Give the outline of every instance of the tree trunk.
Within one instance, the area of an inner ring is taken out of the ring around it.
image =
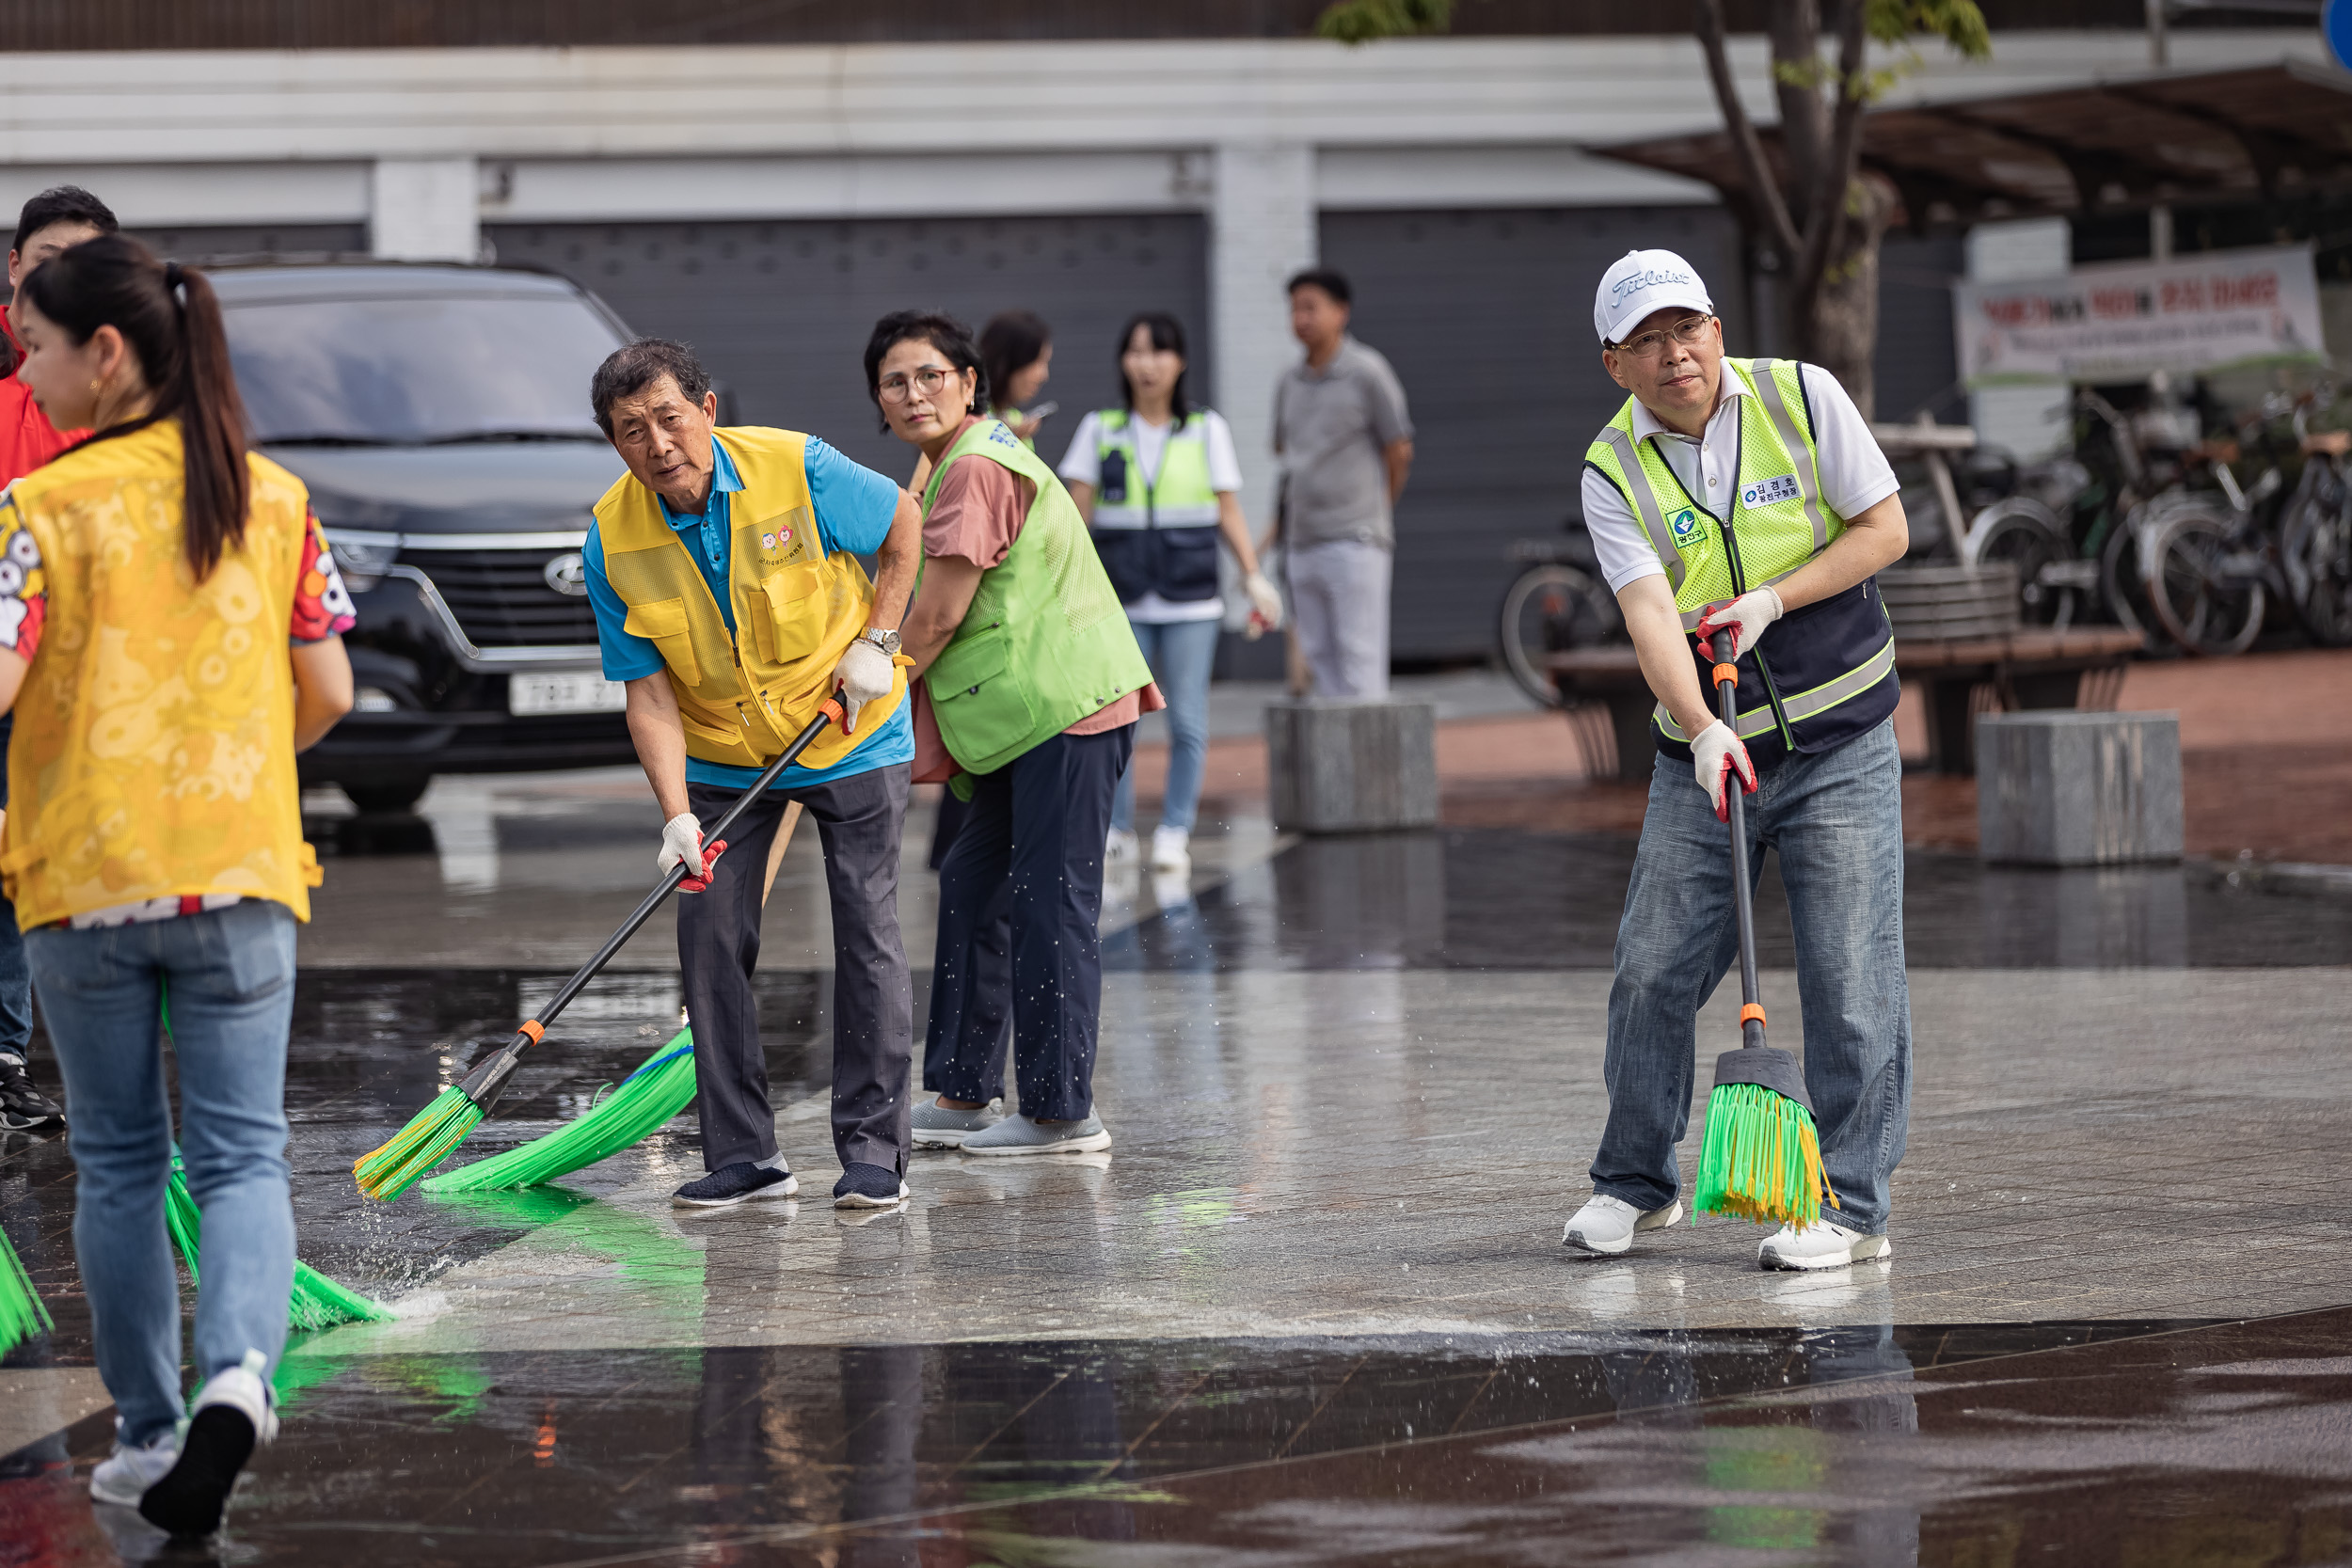
[[[1867,420],[1875,418],[1872,356],[1878,336],[1879,257],[1882,237],[1899,198],[1889,183],[1879,176],[1866,173],[1855,177],[1848,195],[1847,253],[1831,263],[1813,300],[1792,300],[1791,341],[1800,345],[1799,356],[1833,372]]]

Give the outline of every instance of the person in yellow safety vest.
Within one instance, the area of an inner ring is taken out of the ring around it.
[[[648,338],[613,352],[591,382],[593,414],[628,468],[600,501],[581,557],[607,679],[627,683],[627,722],[665,821],[659,866],[691,865],[676,917],[682,980],[693,1040],[705,1176],[677,1189],[675,1205],[702,1209],[791,1196],[799,1186],[777,1145],[751,975],[758,952],[767,859],[788,804],[797,801],[818,825],[828,868],[834,948],[833,1140],[844,1172],[833,1193],[836,1208],[887,1209],[906,1199],[913,1000],[897,905],[897,875],[914,747],[897,630],[919,569],[921,515],[913,496],[810,436],[769,428],[715,428],[717,397],[691,347]],[[702,842],[702,822],[724,812],[838,691],[846,713],[735,824],[724,854]],[[857,555],[876,555],[880,582],[870,581]]]
[[[323,737],[351,706],[353,687],[342,641],[354,613],[300,481],[247,446],[218,299],[206,278],[117,234],[65,247],[22,277],[13,311],[27,355],[19,375],[52,424],[93,434],[11,485],[0,502],[0,708],[18,717],[8,761],[11,788],[0,862],[66,1085],[77,1180],[73,1235],[100,1372],[117,1406],[114,1452],[92,1470],[91,1493],[178,1535],[210,1534],[250,1452],[278,1429],[271,1373],[285,1345],[294,1258],[283,1092],[299,924],[321,871],[302,831],[296,753]],[[165,1217],[173,1137],[159,1022],[167,999],[187,1185],[205,1220],[192,1360],[201,1387],[191,1406],[182,1392],[182,1314]]]
[[[1590,1171],[1595,1196],[1565,1225],[1565,1244],[1600,1257],[1626,1253],[1636,1233],[1672,1225],[1682,1213],[1676,1155],[1692,1095],[1695,1015],[1734,961],[1736,934],[1724,791],[1749,792],[1748,836],[1775,848],[1789,901],[1804,1022],[1804,1071],[1838,1218],[1771,1235],[1758,1251],[1764,1268],[1815,1269],[1887,1257],[1888,1182],[1906,1144],[1912,1043],[1902,936],[1903,863],[1893,634],[1872,575],[1904,556],[1909,536],[1896,480],[1859,411],[1832,375],[1796,361],[1724,356],[1722,327],[1698,272],[1672,251],[1631,251],[1603,276],[1594,309],[1604,370],[1631,395],[1588,448],[1582,484],[1585,522],[1657,702],[1656,767],[1616,947],[1604,1067],[1611,1113]],[[1736,727],[1716,718],[1708,641],[1719,629],[1733,634],[1738,670]]]
[[[1057,469],[1089,531],[1095,547],[1168,705],[1169,753],[1163,802],[1149,858],[1155,872],[1185,874],[1205,761],[1209,685],[1224,612],[1218,572],[1218,541],[1233,553],[1253,613],[1251,638],[1281,626],[1282,600],[1261,568],[1238,498],[1242,478],[1232,432],[1220,414],[1188,401],[1185,337],[1180,321],[1166,312],[1145,311],[1132,317],[1118,341],[1123,405],[1087,414]],[[1108,863],[1132,865],[1137,854],[1133,777],[1121,774],[1104,855]]]

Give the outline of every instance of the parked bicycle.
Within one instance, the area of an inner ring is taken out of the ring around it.
[[[1564,705],[1546,658],[1555,653],[1627,641],[1621,611],[1602,578],[1581,516],[1571,516],[1563,523],[1564,536],[1555,540],[1519,540],[1510,553],[1523,566],[1504,594],[1499,616],[1499,642],[1506,669],[1523,691],[1538,704],[1558,708]]]

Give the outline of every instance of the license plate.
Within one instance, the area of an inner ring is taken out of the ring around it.
[[[516,673],[510,675],[509,707],[512,714],[518,716],[592,712],[623,711],[626,705],[626,687],[591,673]]]

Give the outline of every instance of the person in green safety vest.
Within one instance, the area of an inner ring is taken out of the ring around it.
[[[956,320],[910,310],[882,318],[864,356],[868,387],[888,430],[921,450],[931,469],[924,493],[923,570],[905,626],[904,650],[920,683],[915,717],[915,780],[945,782],[971,809],[941,868],[939,927],[923,1083],[935,1099],[914,1108],[915,1142],[992,1156],[1095,1151],[1111,1145],[1090,1090],[1101,1003],[1100,915],[1104,850],[1114,790],[1131,757],[1136,719],[1165,705],[1071,497],[1049,466],[986,410],[989,391],[977,348]],[[994,1118],[988,1108],[1002,1091],[1004,1026],[1009,1015],[1020,1113]]]
[[[1630,251],[1603,276],[1594,309],[1604,370],[1630,396],[1587,449],[1582,484],[1585,521],[1658,704],[1652,724],[1658,757],[1617,942],[1604,1068],[1611,1112],[1591,1168],[1594,1196],[1567,1223],[1563,1242],[1586,1255],[1622,1255],[1639,1232],[1672,1225],[1682,1213],[1676,1156],[1692,1096],[1695,1014],[1725,974],[1737,951],[1725,791],[1742,789],[1754,866],[1772,846],[1788,895],[1804,1026],[1804,1069],[1837,1218],[1772,1234],[1758,1250],[1764,1268],[1820,1269],[1887,1257],[1888,1182],[1906,1145],[1912,1042],[1902,935],[1903,860],[1893,635],[1873,575],[1904,556],[1909,536],[1895,476],[1851,399],[1828,372],[1796,361],[1725,356],[1722,328],[1698,271],[1668,250]],[[1737,658],[1736,724],[1716,717],[1708,644],[1718,630],[1732,633]]]
[[[1186,393],[1186,342],[1181,322],[1166,312],[1147,311],[1133,316],[1119,340],[1123,405],[1087,414],[1057,470],[1090,528],[1092,541],[1167,699],[1170,743],[1167,784],[1149,858],[1155,873],[1186,873],[1207,746],[1208,689],[1224,615],[1218,568],[1219,539],[1238,564],[1252,611],[1249,637],[1280,627],[1281,597],[1261,570],[1238,497],[1242,477],[1232,432],[1220,414],[1191,403]],[[1113,863],[1135,862],[1137,850],[1132,780],[1121,779],[1106,854]]]

